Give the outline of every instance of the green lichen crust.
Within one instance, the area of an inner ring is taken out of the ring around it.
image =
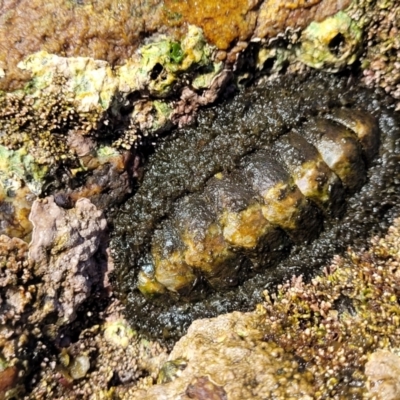
[[[303,31],[301,39],[301,45],[298,51],[298,56],[301,61],[311,67],[319,69],[325,68],[326,70],[337,71],[348,65],[354,64],[361,49],[362,31],[358,24],[353,20],[345,12],[341,11],[321,22],[313,22]]]
[[[400,132],[398,116],[391,111],[391,102],[377,93],[355,86],[348,86],[345,80],[315,74],[296,79],[288,77],[266,87],[260,87],[241,93],[225,105],[205,111],[199,118],[199,126],[182,130],[160,144],[155,154],[150,161],[142,185],[134,197],[125,203],[115,221],[115,229],[112,241],[113,255],[116,263],[115,288],[126,303],[128,315],[136,326],[156,335],[177,335],[195,318],[212,316],[232,310],[245,310],[260,299],[260,292],[273,283],[297,273],[312,273],[334,254],[341,251],[351,244],[355,246],[367,235],[385,229],[399,203],[399,189],[400,155],[399,140]],[[380,140],[379,156],[371,162],[366,154],[367,173],[366,182],[358,192],[347,196],[347,207],[344,216],[339,220],[332,218],[321,219],[322,234],[310,244],[297,244],[291,246],[290,254],[276,266],[268,269],[255,276],[250,268],[245,269],[247,276],[242,275],[232,283],[239,286],[218,292],[205,285],[196,294],[198,301],[193,303],[182,302],[182,297],[161,297],[161,301],[146,299],[137,289],[139,267],[150,263],[149,252],[154,232],[163,220],[172,214],[177,200],[189,194],[202,192],[210,178],[219,173],[230,173],[240,164],[245,156],[263,148],[271,148],[282,135],[317,121],[318,117],[331,115],[335,121],[343,117],[336,109],[351,110],[363,110],[378,121]]]

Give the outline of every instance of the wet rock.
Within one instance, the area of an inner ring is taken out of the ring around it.
[[[5,78],[0,83],[1,89],[21,87],[27,75],[16,68],[17,63],[28,55],[41,50],[45,50],[59,55],[91,57],[98,59],[105,60],[113,65],[118,64],[130,57],[136,49],[139,41],[144,34],[150,34],[160,27],[160,22],[162,15],[162,2],[158,0],[152,0],[144,2],[133,0],[119,4],[107,0],[99,2],[84,2],[78,1],[70,3],[56,0],[47,3],[45,8],[40,1],[28,2],[12,1],[2,2],[0,8],[0,46],[1,50],[0,65],[5,74]]]
[[[88,356],[84,354],[82,354],[73,359],[69,368],[71,375],[71,377],[75,380],[83,378],[87,373],[90,368],[90,360]]]
[[[35,277],[33,263],[29,261],[27,257],[28,245],[23,241],[17,238],[10,238],[2,234],[0,237],[0,353],[0,360],[3,356],[8,361],[12,360],[27,343],[29,334],[25,326],[27,319],[32,312],[32,308],[38,288],[34,285]]]
[[[313,21],[319,21],[349,6],[350,0],[314,0],[310,2],[298,1],[287,2],[283,0],[249,0],[218,2],[203,0],[200,7],[195,1],[180,2],[152,0],[144,2],[132,0],[118,6],[109,0],[67,3],[57,0],[49,1],[45,8],[37,1],[29,2],[24,0],[3,2],[0,7],[0,50],[0,89],[12,90],[21,87],[29,78],[29,74],[17,68],[17,64],[30,54],[43,50],[60,56],[75,57],[91,57],[95,59],[107,61],[112,67],[122,64],[131,57],[140,46],[142,37],[148,37],[155,32],[163,33],[177,41],[184,33],[186,24],[193,24],[202,28],[208,41],[220,49],[227,50],[233,43],[247,41],[251,38],[272,38],[289,27],[303,28]],[[36,24],[39,19],[42,24]]]
[[[8,367],[3,370],[0,370],[0,399],[10,399],[16,394],[14,389],[16,385],[18,380],[18,369],[15,367]]]
[[[363,70],[363,81],[370,87],[377,86],[381,87],[396,100],[396,109],[400,111],[400,65],[399,61],[400,57],[400,5],[394,1],[380,2],[380,8],[374,12],[371,10],[367,10],[363,17],[368,19],[368,29],[365,30],[368,46],[366,51],[361,58],[361,66]]]
[[[79,199],[74,207],[67,209],[57,206],[53,197],[34,201],[31,217],[33,228],[32,240],[30,245],[18,238],[10,238],[4,235],[0,235],[0,393],[10,386],[10,399],[23,389],[21,378],[30,372],[36,365],[38,354],[43,352],[47,347],[39,342],[45,336],[51,340],[55,340],[63,326],[68,324],[76,318],[76,311],[92,292],[95,284],[102,284],[105,271],[93,258],[98,251],[107,224],[102,214],[88,199]],[[75,376],[84,376],[89,368],[86,358],[77,358],[84,353],[74,356],[72,364]],[[18,377],[17,385],[8,385],[16,373]],[[17,372],[12,375],[15,368]]]
[[[253,35],[254,38],[272,38],[284,31],[284,27],[289,27],[293,29],[304,28],[313,21],[320,22],[342,10],[349,6],[351,2],[350,0],[314,0],[306,2],[299,0],[289,2],[282,0],[265,0],[261,6],[257,22],[257,26]]]
[[[212,400],[227,400],[227,396],[225,390],[221,387],[217,385],[210,381],[208,377],[204,376],[204,377],[195,378],[187,388],[186,393],[188,399],[205,400],[207,399]]]
[[[109,343],[115,346],[119,346],[123,348],[127,348],[133,340],[137,333],[130,327],[126,321],[121,318],[117,320],[113,321],[106,322],[104,326],[104,339]]]

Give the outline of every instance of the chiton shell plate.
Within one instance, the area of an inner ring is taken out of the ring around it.
[[[128,313],[135,325],[157,335],[183,330],[195,318],[214,315],[236,309],[247,309],[260,300],[262,290],[295,273],[312,274],[335,254],[350,245],[357,246],[361,239],[386,227],[399,204],[399,118],[392,110],[390,98],[350,83],[346,80],[317,74],[301,77],[287,77],[274,83],[245,90],[223,105],[205,111],[199,116],[197,125],[176,132],[161,142],[150,159],[143,180],[136,194],[123,205],[116,218],[112,242],[113,255],[116,262],[115,287],[125,301]]]

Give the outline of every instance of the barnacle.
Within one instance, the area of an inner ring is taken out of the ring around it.
[[[140,48],[140,57],[132,57],[123,65],[117,69],[117,77],[119,81],[119,89],[122,93],[126,92],[129,93],[135,90],[148,90],[150,94],[156,97],[166,97],[172,93],[176,84],[179,84],[179,78],[182,74],[191,70],[195,71],[204,68],[209,69],[205,73],[214,76],[220,71],[221,67],[217,67],[221,63],[213,63],[212,58],[213,47],[207,44],[201,30],[197,26],[189,25],[186,35],[178,42],[166,37],[145,45]],[[205,74],[200,71],[195,75],[201,76]]]
[[[373,92],[357,87],[347,87],[344,80],[313,75],[300,79],[286,78],[268,86],[245,91],[223,107],[207,110],[199,117],[199,126],[185,129],[161,143],[155,155],[151,158],[142,184],[135,196],[124,204],[116,220],[112,243],[113,253],[116,263],[116,288],[126,302],[128,313],[135,317],[130,321],[153,332],[159,332],[166,326],[172,330],[184,326],[194,318],[237,308],[244,309],[256,301],[262,287],[297,271],[310,271],[372,229],[384,226],[396,204],[399,192],[395,177],[399,169],[399,124],[395,117],[379,103],[386,101]],[[141,314],[146,315],[146,322],[139,319]],[[193,305],[186,304],[188,300],[196,301]],[[381,157],[377,157],[380,147]]]
[[[335,15],[326,19],[321,22],[312,22],[303,32],[301,38],[301,45],[298,52],[299,59],[306,64],[314,68],[335,71],[342,69],[346,66],[354,63],[361,48],[362,31],[355,21],[350,18],[345,12],[341,11]]]

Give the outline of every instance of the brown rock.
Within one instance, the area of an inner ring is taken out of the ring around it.
[[[87,199],[79,199],[74,208],[66,210],[56,205],[53,197],[48,197],[34,202],[30,216],[33,227],[32,241],[29,248],[29,257],[35,264],[36,274],[41,276],[43,283],[41,294],[44,303],[43,307],[36,312],[36,318],[41,318],[50,313],[55,312],[60,319],[60,323],[69,323],[76,317],[76,310],[83,301],[88,297],[91,292],[92,285],[102,279],[102,273],[99,269],[93,257],[99,247],[102,235],[106,228],[106,221],[100,211]]]
[[[212,0],[204,0],[200,1],[194,0],[181,1],[165,0],[168,15],[175,15],[179,24],[183,21],[196,25],[202,28],[208,41],[215,45],[222,50],[228,49],[234,40],[245,40],[250,37],[256,25],[257,15],[256,7],[260,1],[258,0],[228,0],[223,2]]]
[[[319,21],[345,8],[350,4],[350,0],[294,0],[290,2],[286,0],[229,0],[222,2],[211,0],[188,0],[184,1],[168,0],[131,0],[123,2],[115,2],[111,0],[66,2],[61,0],[53,0],[45,4],[39,0],[7,0],[0,2],[0,90],[11,90],[22,87],[29,78],[29,74],[17,68],[17,64],[28,55],[41,50],[67,57],[84,56],[107,61],[113,66],[121,64],[131,57],[141,44],[143,38],[158,33],[179,37],[184,31],[187,23],[196,25],[202,28],[208,41],[222,51],[229,49],[236,43],[250,40],[250,38],[272,38],[289,27],[302,29],[312,21]]]
[[[3,394],[4,395],[6,391],[12,388],[16,383],[18,379],[18,370],[14,365],[13,367],[9,367],[0,372],[0,397],[1,399]]]
[[[223,388],[215,384],[208,379],[205,375],[204,377],[195,378],[193,382],[189,385],[186,391],[186,396],[187,394],[188,399],[205,400],[227,400],[226,393]]]
[[[310,378],[307,372],[302,372],[297,362],[276,345],[263,340],[263,333],[265,317],[261,312],[246,313],[234,312],[217,318],[194,321],[187,333],[175,346],[168,360],[187,360],[186,368],[177,374],[174,380],[168,383],[155,385],[147,390],[138,390],[130,399],[153,400],[225,399],[233,400],[275,398],[284,399],[290,393],[291,398],[310,400],[312,395],[312,388]]]
[[[39,0],[8,0],[0,2],[0,68],[4,69],[6,75],[4,79],[0,79],[0,89],[14,89],[21,86],[27,78],[26,74],[15,66],[26,56],[40,50],[46,50],[50,53],[66,56],[86,56],[108,61],[113,65],[118,64],[130,57],[136,49],[142,37],[163,28],[160,22],[162,0],[132,0],[121,2],[116,2],[111,0],[93,1],[78,1],[66,2],[62,0],[54,0],[44,3]]]

